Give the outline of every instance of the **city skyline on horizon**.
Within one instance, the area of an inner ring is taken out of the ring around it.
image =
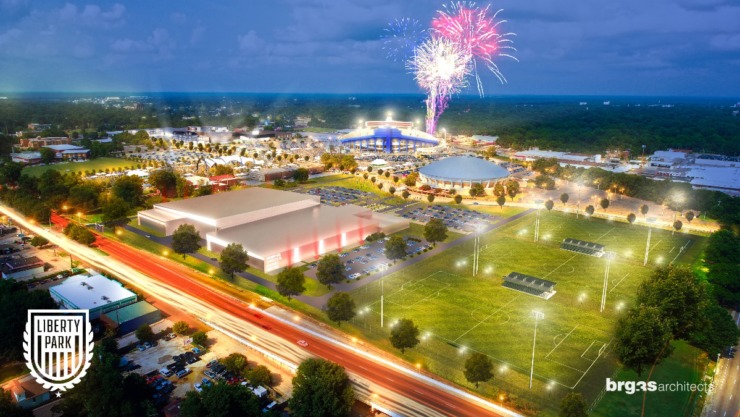
[[[199,3],[188,1],[176,5],[103,2],[99,5],[57,0],[45,1],[42,7],[25,0],[1,0],[0,9],[0,52],[7,58],[0,70],[0,91],[8,93],[100,93],[104,92],[294,94],[423,94],[402,62],[387,60],[380,36],[391,20],[413,17],[426,27],[444,2],[419,0],[400,3],[392,0],[281,0],[268,4],[246,5],[232,3],[211,5],[206,14]],[[500,16],[507,21],[502,30],[515,32],[514,44],[519,62],[503,59],[497,61],[509,83],[501,85],[491,73],[482,72],[486,96],[521,96],[732,97],[732,92],[740,91],[740,37],[736,22],[740,20],[740,6],[725,0],[660,0],[647,5],[637,1],[584,4],[570,0],[555,5],[541,0],[521,5],[510,0],[477,3],[505,9]],[[474,86],[461,94],[475,96]]]

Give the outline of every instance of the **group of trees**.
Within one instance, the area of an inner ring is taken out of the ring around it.
[[[74,223],[68,223],[64,230],[64,234],[70,238],[80,243],[85,245],[89,245],[95,242],[96,238],[95,234],[85,227]]]
[[[354,158],[353,154],[345,154],[323,153],[321,156],[321,163],[328,169],[338,169],[344,171],[350,171],[356,169],[358,165]]]
[[[740,309],[740,264],[740,237],[736,232],[731,229],[723,229],[713,234],[709,237],[707,247],[705,251],[705,262],[708,268],[707,277],[709,281],[713,286],[713,292],[719,303],[724,307],[736,309]]]
[[[0,284],[0,322],[0,332],[3,336],[0,340],[0,363],[10,363],[23,359],[23,334],[27,319],[27,310],[32,309],[54,309],[58,308],[47,290],[37,290],[29,291],[25,284],[11,280],[1,279]]]
[[[646,280],[639,287],[635,304],[617,323],[615,335],[615,351],[623,364],[639,373],[646,367],[651,366],[666,357],[670,352],[670,342],[675,339],[685,340],[706,351],[711,355],[715,355],[724,348],[735,344],[740,334],[730,314],[715,301],[706,282],[699,280],[690,268],[670,266],[658,269]]]

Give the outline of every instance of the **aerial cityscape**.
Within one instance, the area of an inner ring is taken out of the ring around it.
[[[736,417],[740,416],[740,312],[740,5],[721,0],[590,2],[287,0],[268,2],[149,2],[90,4],[67,0],[0,0],[0,298],[0,417],[231,417],[272,416],[319,417]]]

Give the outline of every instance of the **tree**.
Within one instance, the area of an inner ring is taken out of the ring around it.
[[[161,195],[165,197],[174,197],[177,192],[177,183],[178,175],[171,169],[160,169],[150,173],[148,181],[151,184],[160,191]]]
[[[503,208],[506,202],[506,198],[504,195],[500,195],[502,196],[497,197],[496,201],[500,208]]]
[[[587,417],[588,405],[580,392],[570,392],[562,399],[560,407],[559,417]]]
[[[180,404],[180,416],[185,417],[253,417],[262,416],[258,399],[247,386],[238,384],[232,385],[224,383],[218,383],[199,393],[196,391],[191,391],[187,392],[184,399]]]
[[[477,197],[484,196],[485,194],[485,190],[482,184],[478,183],[473,183],[469,190],[469,195],[472,197]]]
[[[670,266],[663,268],[656,269],[649,278],[642,282],[638,288],[636,301],[638,305],[643,305],[655,307],[660,311],[662,317],[669,327],[673,336],[677,338],[686,338],[691,332],[700,327],[701,311],[707,306],[708,299],[705,284],[697,279],[692,270],[686,267],[678,267]]]
[[[432,218],[426,223],[424,230],[424,239],[433,244],[444,241],[447,237],[447,233],[448,229],[445,223],[440,219],[436,218]]]
[[[428,196],[427,194],[427,199],[429,203],[433,203],[433,202],[435,198],[434,194],[429,194]]]
[[[123,225],[128,223],[128,215],[132,208],[132,206],[125,200],[117,196],[111,196],[103,205],[101,209],[102,211],[102,218],[103,222],[109,225]]]
[[[215,176],[226,175],[233,175],[234,171],[234,170],[233,166],[229,165],[220,164],[216,164],[210,168],[211,173]]]
[[[561,203],[562,202],[565,206],[569,200],[569,194],[567,193],[562,193],[560,196]]]
[[[1,279],[0,284],[0,322],[0,331],[3,336],[0,340],[0,363],[9,363],[23,358],[23,335],[27,319],[27,310],[32,309],[57,309],[58,307],[50,295],[48,290],[37,290],[29,291],[26,284],[11,280]]]
[[[330,287],[333,284],[341,283],[345,278],[344,270],[345,270],[344,266],[340,258],[337,254],[327,254],[318,261],[316,276],[321,283]]]
[[[207,342],[208,338],[206,333],[202,331],[197,331],[191,336],[192,342],[192,343],[196,345],[205,346]]]
[[[402,237],[398,236],[391,236],[389,240],[385,244],[385,254],[388,259],[393,260],[400,259],[406,256],[406,243]]]
[[[292,297],[300,294],[305,291],[305,277],[302,271],[297,268],[287,267],[278,274],[277,281],[277,289],[280,294],[288,298],[289,302]]]
[[[227,370],[237,375],[241,376],[245,376],[248,369],[248,361],[246,356],[240,353],[235,352],[228,355],[228,356],[221,360],[221,362]]]
[[[378,183],[377,185],[378,189],[382,190],[384,186],[384,184],[382,183]]]
[[[388,188],[390,189],[388,190],[391,195],[394,195],[396,191],[396,188],[392,186]]]
[[[512,201],[513,201],[515,197],[520,191],[520,187],[519,182],[513,179],[511,179],[507,181],[506,186],[508,196],[510,197]]]
[[[645,204],[644,204],[640,207],[640,211],[643,216],[646,216],[649,211],[649,206]]]
[[[624,317],[620,318],[617,324],[615,335],[615,351],[619,359],[625,366],[634,370],[640,375],[645,366],[650,366],[666,357],[669,352],[668,345],[672,337],[670,326],[664,319],[659,309],[655,307],[642,305],[630,309]]]
[[[349,415],[355,400],[352,385],[343,367],[323,359],[312,358],[304,361],[300,364],[293,380],[293,394],[289,401],[292,415],[296,417],[345,417]]]
[[[41,158],[41,162],[45,164],[49,164],[55,161],[56,157],[56,152],[53,150],[49,148],[44,147],[39,150],[39,151]]]
[[[419,330],[418,328],[411,319],[401,319],[392,327],[390,339],[391,344],[396,348],[401,350],[402,354],[405,353],[405,349],[415,347],[419,342]]]
[[[354,301],[348,293],[344,292],[337,292],[331,296],[326,305],[326,311],[329,319],[340,325],[342,321],[350,321],[356,314],[355,308],[356,308]]]
[[[21,177],[23,168],[22,164],[15,162],[4,162],[0,167],[0,183],[12,185],[16,185]]]
[[[606,198],[602,198],[604,199],[600,200],[600,205],[604,211],[606,211],[610,204],[610,201]]]
[[[405,189],[402,193],[402,197],[407,200],[410,195],[410,193],[406,190]]]
[[[178,321],[173,324],[173,332],[182,335],[186,334],[189,330],[189,325],[184,321]]]
[[[634,213],[630,213],[629,215],[628,213],[627,219],[630,224],[634,224],[634,223],[636,219],[636,215]]]
[[[137,176],[131,176],[125,175],[116,179],[113,183],[111,189],[112,194],[133,206],[140,206],[143,202],[143,182],[141,178]]]
[[[137,328],[135,332],[136,338],[141,342],[152,342],[154,339],[154,334],[151,328],[148,324],[143,324]]]
[[[590,216],[594,214],[595,210],[593,206],[594,205],[589,205],[585,208],[585,212]]]
[[[285,186],[286,184],[285,180],[278,178],[273,181],[273,185],[278,188],[281,188]]]
[[[172,236],[172,249],[177,253],[182,255],[183,259],[189,254],[197,251],[201,246],[200,242],[201,238],[199,233],[192,224],[181,224],[174,232]]]
[[[707,352],[710,357],[713,357],[724,350],[728,346],[735,346],[740,336],[740,331],[736,325],[733,318],[727,310],[713,301],[709,306],[701,311],[700,323],[690,336],[691,343]]]
[[[417,172],[412,172],[407,175],[404,180],[404,184],[407,186],[412,187],[416,186],[416,182],[418,181],[419,175]]]
[[[268,386],[272,385],[272,375],[270,371],[265,365],[259,365],[247,371],[247,378],[250,382],[252,386]]]
[[[505,196],[505,191],[504,184],[501,182],[497,182],[494,184],[493,191],[493,195],[498,197],[501,196]]]
[[[464,198],[459,194],[454,197],[454,200],[456,204],[460,204]]]
[[[219,264],[222,270],[230,275],[233,280],[235,272],[242,272],[246,270],[249,257],[241,244],[235,243],[229,243],[223,250],[220,255]]]
[[[493,365],[490,359],[487,355],[476,352],[469,356],[465,363],[464,375],[469,382],[474,383],[476,388],[478,388],[480,382],[486,382],[493,377]]]
[[[293,175],[293,179],[297,182],[304,183],[309,180],[309,170],[305,168],[299,168],[294,171]]]
[[[549,211],[547,212],[551,211],[554,206],[554,204],[553,200],[549,199],[551,200],[547,200],[544,205],[545,205],[545,208]]]
[[[35,247],[40,247],[44,246],[49,243],[49,240],[42,236],[36,235],[31,239],[30,244]]]
[[[537,188],[551,190],[555,189],[555,182],[553,178],[547,175],[542,174],[535,177],[534,181]]]
[[[91,181],[86,181],[70,188],[69,192],[68,203],[72,206],[82,211],[88,212],[97,208],[101,191],[97,185]]]
[[[68,223],[64,230],[65,235],[78,242],[85,245],[89,245],[95,242],[96,238],[94,234],[89,230],[85,227],[72,223]]]
[[[682,228],[683,224],[680,220],[676,220],[673,224],[673,227],[675,231],[680,231]]]
[[[694,215],[693,211],[688,211],[684,216],[689,223],[695,218],[695,213]]]

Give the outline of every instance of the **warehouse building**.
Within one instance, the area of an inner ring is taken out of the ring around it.
[[[160,311],[146,301],[140,301],[105,313],[101,316],[101,320],[109,328],[117,329],[119,336],[133,332],[142,325],[150,325],[161,320],[162,316]]]
[[[248,251],[249,264],[265,271],[272,271],[306,260],[312,260],[323,254],[362,242],[367,235],[377,232],[392,233],[409,227],[409,221],[392,215],[377,213],[363,207],[348,205],[337,207],[322,205],[318,196],[261,188],[251,188],[155,205],[153,209],[139,212],[138,223],[171,235],[181,224],[192,224],[205,237],[209,251],[219,251],[231,243],[239,243]]]

